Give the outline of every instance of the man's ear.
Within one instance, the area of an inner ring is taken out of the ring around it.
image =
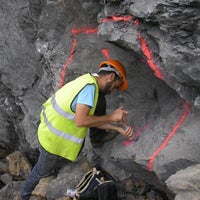
[[[108,77],[109,77],[109,81],[113,81],[115,77],[115,73],[110,73]]]

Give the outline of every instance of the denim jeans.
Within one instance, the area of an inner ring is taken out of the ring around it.
[[[37,162],[33,168],[30,174],[27,178],[22,188],[20,196],[21,196],[21,200],[29,200],[29,199],[31,196],[31,194],[34,189],[39,182],[41,178],[47,177],[50,175],[56,164],[61,158],[60,156],[54,155],[48,152],[40,146],[40,154]]]

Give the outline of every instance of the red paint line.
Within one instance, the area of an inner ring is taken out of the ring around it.
[[[75,29],[76,28],[71,29],[71,33],[74,35],[77,35],[81,33],[85,30],[85,27],[81,27],[83,28]]]
[[[141,44],[141,48],[143,52],[143,53],[146,57],[147,58],[147,62],[150,67],[154,72],[155,76],[156,76],[160,79],[162,80],[163,78],[163,76],[160,70],[153,61],[152,51],[150,49],[144,37],[143,38],[140,32],[138,35],[138,39],[139,38]],[[135,19],[134,22],[135,25],[138,30],[139,23],[139,20],[137,19]]]
[[[108,49],[102,49],[101,53],[102,51],[102,55],[103,53],[104,55],[108,61],[109,59],[110,61],[110,57]]]
[[[146,41],[142,35],[140,34],[139,33],[138,37],[140,41],[141,45],[141,48],[143,52],[147,59],[147,62],[152,70],[154,71],[155,76],[156,76],[160,79],[162,80],[163,78],[163,76],[160,70],[155,64],[153,60],[152,52],[149,47]]]
[[[64,85],[65,79],[65,73],[68,66],[72,61],[74,56],[75,49],[77,42],[77,41],[75,38],[73,41],[71,50],[70,55],[66,62],[63,66],[61,73],[61,81],[59,87],[60,88]]]
[[[134,23],[138,29],[139,24],[139,20],[137,18],[136,20],[135,18]]]
[[[98,32],[98,28],[93,28],[95,29],[86,29],[84,33],[88,35],[90,34],[97,33]]]
[[[102,23],[109,21],[118,21],[116,22],[121,21],[131,21],[133,18],[133,16],[110,16],[112,17],[107,17],[101,20]]]
[[[156,157],[165,147],[168,143],[172,137],[176,132],[181,125],[184,121],[188,114],[191,108],[190,104],[187,102],[185,102],[184,109],[184,111],[179,121],[177,122],[172,130],[168,136],[164,141],[160,147],[151,155],[153,156],[150,156],[148,166],[148,170],[151,171],[153,170],[153,163]]]
[[[85,26],[78,29],[74,29],[76,28],[71,29],[71,33],[74,35],[77,35],[82,33],[88,35],[93,33],[97,33],[98,32],[98,28],[91,29]]]

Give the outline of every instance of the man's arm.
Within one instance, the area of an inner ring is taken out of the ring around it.
[[[100,129],[114,130],[118,132],[125,137],[129,139],[132,139],[134,135],[134,129],[130,126],[125,126],[125,128],[123,128],[114,124],[110,123],[106,124],[96,127]]]
[[[128,113],[128,112],[123,109],[123,107],[121,107],[117,109],[112,113],[108,115],[98,116],[93,116],[89,115],[90,107],[84,104],[78,104],[76,105],[75,122],[78,127],[94,127],[99,126],[110,123],[115,122],[119,122],[126,123],[126,117]]]

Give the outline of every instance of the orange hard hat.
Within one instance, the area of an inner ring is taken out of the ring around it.
[[[126,71],[124,67],[119,61],[115,60],[106,60],[108,61],[104,61],[100,63],[100,68],[102,68],[106,66],[104,65],[109,65],[115,69],[118,73],[116,74],[122,79],[122,83],[118,88],[118,90],[122,91],[127,89],[128,85],[128,83],[126,77]],[[108,69],[107,71],[109,71]],[[111,69],[110,71],[112,71]]]

